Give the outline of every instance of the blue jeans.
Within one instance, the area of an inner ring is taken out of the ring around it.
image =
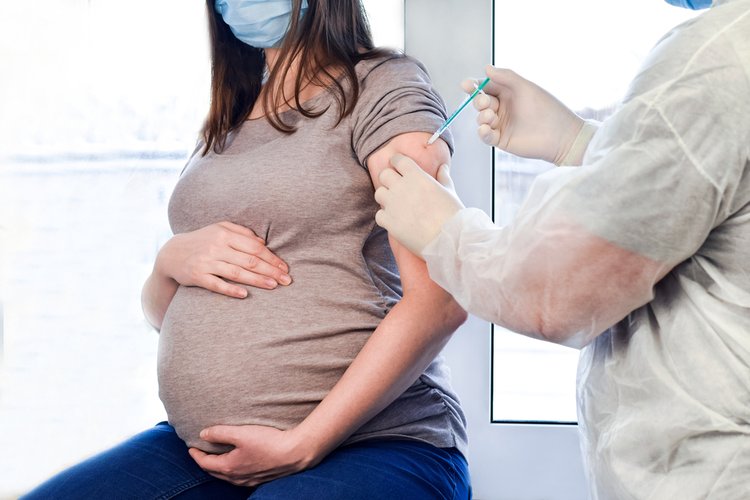
[[[112,449],[91,458],[53,477],[23,497],[24,500],[91,499],[126,500],[168,499],[191,500],[203,499],[302,500],[320,499],[333,500],[353,500],[386,499],[392,500],[471,499],[471,491],[467,462],[456,449],[441,449],[421,442],[374,440],[338,448],[314,468],[251,488],[239,487],[213,477],[203,471],[192,459],[185,444],[168,423],[162,422],[151,429],[137,435]]]

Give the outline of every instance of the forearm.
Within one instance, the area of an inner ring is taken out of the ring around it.
[[[581,347],[632,311],[651,300],[653,287],[668,271],[665,266],[592,235],[584,229],[560,218],[526,221],[517,227],[499,228],[483,213],[475,209],[466,209],[447,222],[438,238],[425,248],[424,255],[432,278],[447,290],[452,291],[458,302],[473,314],[527,336],[575,347]]]
[[[154,269],[152,273],[147,279],[143,287],[141,298],[143,312],[148,322],[158,331],[161,329],[162,323],[167,310],[179,286],[177,282]]]
[[[314,411],[294,430],[311,442],[318,443],[317,454],[324,456],[346,439],[359,428],[401,395],[423,372],[443,348],[456,328],[465,320],[466,314],[443,290],[433,283],[428,283],[423,291],[407,296],[389,312],[339,381]]]
[[[533,313],[526,303],[537,293],[532,287],[525,287],[519,278],[524,272],[516,272],[509,260],[513,258],[510,229],[497,227],[486,214],[474,207],[463,210],[447,221],[437,238],[424,249],[423,253],[431,278],[451,293],[461,306],[474,315],[531,337],[543,339],[535,330]]]

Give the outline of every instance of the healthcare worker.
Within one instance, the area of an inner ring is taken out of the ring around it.
[[[445,166],[434,181],[406,157],[393,157],[393,169],[384,171],[376,198],[382,207],[376,221],[427,262],[430,275],[472,313],[526,335],[582,348],[578,380],[579,417],[583,450],[594,499],[750,499],[750,0],[672,1],[673,5],[712,9],[672,30],[658,42],[635,78],[618,110],[598,127],[583,121],[543,90],[507,69],[487,68],[492,82],[477,101],[480,138],[511,153],[581,167],[556,169],[539,177],[512,225],[497,228],[481,210],[463,207],[454,192]]]

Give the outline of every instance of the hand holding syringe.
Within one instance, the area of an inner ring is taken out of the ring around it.
[[[489,77],[476,87],[476,88],[459,107],[432,136],[428,141],[428,145],[433,144],[455,119],[465,108],[482,90],[490,81]]]

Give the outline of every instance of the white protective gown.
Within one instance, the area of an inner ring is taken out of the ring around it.
[[[423,251],[431,276],[473,314],[532,336],[540,328],[546,337],[583,346],[579,363],[578,396],[582,447],[594,498],[608,500],[633,499],[750,499],[750,0],[716,0],[710,10],[671,31],[658,43],[635,78],[619,110],[596,131],[580,167],[561,167],[539,177],[512,226],[498,229],[483,212],[468,207],[447,222],[438,237]],[[613,248],[623,254],[622,265],[612,261]],[[612,284],[628,272],[633,278]]]

